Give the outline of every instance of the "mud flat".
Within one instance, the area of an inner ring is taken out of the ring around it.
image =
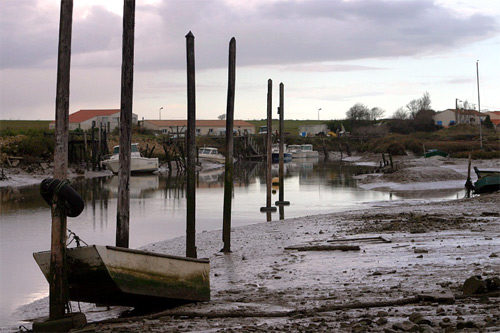
[[[411,332],[496,332],[500,331],[500,208],[500,192],[465,199],[425,203],[408,201],[380,202],[370,209],[309,216],[238,227],[232,231],[232,253],[222,254],[222,235],[220,230],[197,234],[198,257],[211,258],[211,301],[174,308],[143,312],[129,312],[120,308],[93,308],[86,312],[90,324],[85,328],[85,332],[273,332]],[[413,168],[432,170],[408,181],[400,174],[381,174],[364,184],[377,183],[389,188],[386,183],[392,182],[404,189],[411,189],[411,184],[419,183],[423,193],[435,190],[435,177],[443,177],[444,169],[446,176],[463,184],[466,162],[462,160],[430,161],[410,159],[398,162],[398,171]],[[182,238],[151,244],[144,248],[151,251],[184,256],[186,238]],[[48,309],[38,302],[19,309],[32,318],[47,315],[38,309]],[[498,161],[488,162],[484,165],[496,168]],[[359,163],[368,163],[360,158]]]
[[[94,323],[88,327],[96,332],[193,331],[230,332],[287,331],[292,332],[315,331],[389,332],[398,331],[451,332],[459,330],[495,332],[500,331],[500,300],[499,296],[500,248],[500,192],[475,198],[424,204],[384,204],[374,209],[305,217],[246,226],[234,229],[232,236],[232,254],[219,253],[222,246],[220,231],[201,233],[197,237],[198,256],[211,258],[211,302],[188,305],[145,315],[111,319]],[[171,241],[152,244],[146,248],[152,251],[183,255],[185,239],[179,238]],[[305,251],[286,249],[292,246],[335,245],[359,245],[359,250],[341,250]],[[464,291],[464,282],[475,275],[478,288]]]

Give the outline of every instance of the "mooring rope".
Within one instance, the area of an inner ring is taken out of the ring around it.
[[[66,245],[69,246],[74,240],[76,243],[76,247],[81,247],[80,243],[84,243],[87,247],[89,245],[84,241],[77,235],[69,229],[67,229],[70,237],[71,238],[68,244]]]

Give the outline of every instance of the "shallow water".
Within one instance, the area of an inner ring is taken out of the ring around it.
[[[51,210],[39,194],[38,185],[19,188],[0,188],[0,264],[0,327],[14,325],[27,317],[14,313],[18,307],[48,295],[48,285],[33,258],[31,253],[50,249]],[[283,207],[283,215],[279,212],[271,214],[272,220],[333,212],[365,207],[381,201],[421,199],[422,192],[401,194],[364,190],[356,187],[356,181],[351,177],[357,167],[313,160],[294,161],[285,165],[285,200],[290,201],[290,206]],[[185,235],[186,207],[184,178],[165,175],[132,176],[130,183],[130,248],[137,248],[147,244]],[[87,205],[80,216],[68,219],[68,228],[88,244],[115,244],[116,202],[118,182],[117,176],[90,179],[79,179],[72,182],[72,186],[81,194]],[[235,168],[234,194],[232,204],[232,227],[267,221],[267,215],[259,212],[261,207],[266,205],[266,193],[264,164],[255,163]],[[221,229],[223,212],[223,169],[201,172],[197,175],[196,210],[196,232]],[[463,196],[463,191],[452,190],[441,192],[426,193],[425,199],[452,199]],[[278,192],[272,194],[272,203],[278,200]],[[273,177],[278,175],[277,165],[273,165]]]

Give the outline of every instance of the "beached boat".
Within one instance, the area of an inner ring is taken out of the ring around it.
[[[163,305],[167,306],[193,302],[210,300],[210,288],[209,277],[210,265],[208,259],[198,259],[173,256],[118,247],[92,245],[67,249],[67,275],[70,300],[109,305],[138,306],[157,305]],[[36,262],[50,284],[50,251],[33,253]]]
[[[217,148],[211,147],[203,147],[198,150],[198,158],[203,159],[215,162],[221,163],[225,163],[225,156],[219,153]]]
[[[150,173],[158,170],[159,164],[158,158],[151,158],[143,157],[139,151],[137,142],[131,145],[131,173]],[[102,165],[103,165],[115,174],[118,174],[119,170],[119,146],[114,146],[112,155],[108,158],[102,161]]]
[[[474,193],[478,194],[499,191],[500,189],[500,171],[492,171],[480,170],[476,167],[474,167],[478,180],[474,184]]]
[[[429,149],[431,150],[427,150],[424,154],[424,157],[427,158],[435,156],[448,157],[449,155],[449,154],[440,150],[436,149]]]

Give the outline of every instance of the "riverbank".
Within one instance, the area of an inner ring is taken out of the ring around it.
[[[468,326],[474,331],[480,328],[498,329],[498,297],[479,295],[464,298],[461,288],[464,281],[472,275],[480,275],[486,280],[499,271],[500,239],[499,212],[497,207],[500,197],[497,193],[474,198],[432,203],[418,203],[403,201],[377,203],[370,209],[304,217],[234,228],[232,235],[232,254],[221,254],[221,230],[197,234],[198,257],[210,257],[212,301],[139,317],[109,320],[127,309],[82,307],[90,321],[109,321],[91,324],[87,328],[96,332],[187,331],[383,331],[416,329],[409,319],[419,317],[415,314],[420,312],[427,321],[419,321],[421,329],[440,331],[448,327],[451,331]],[[149,245],[147,250],[184,256],[185,239],[181,238]],[[336,245],[359,245],[360,251],[300,251],[285,248],[299,246]],[[36,318],[46,315],[47,298],[20,308],[24,318]],[[463,170],[464,161],[444,160],[431,167],[445,168],[448,164]],[[357,163],[376,163],[367,156],[353,156]],[[427,191],[435,191],[435,184],[427,179]],[[388,174],[380,173],[372,182],[383,180]],[[362,238],[348,242],[339,240],[345,238]],[[401,162],[400,171],[409,165]],[[418,182],[415,177],[407,185]],[[379,235],[392,242],[383,242]]]

